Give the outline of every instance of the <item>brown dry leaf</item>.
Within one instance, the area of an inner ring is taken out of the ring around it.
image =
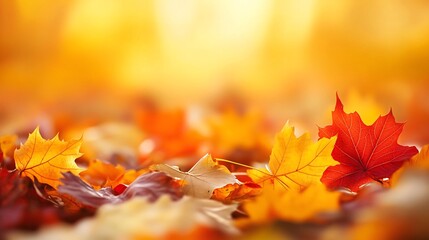
[[[78,174],[83,170],[75,164],[75,159],[83,155],[79,151],[83,139],[67,141],[59,140],[58,134],[52,140],[46,140],[40,135],[39,128],[36,128],[29,136],[27,140],[19,149],[15,150],[14,156],[16,167],[22,176],[28,176],[34,181],[35,177],[40,183],[45,183],[57,189],[63,173],[70,171],[74,174]]]
[[[154,172],[141,175],[126,188],[119,192],[111,188],[103,188],[99,190],[96,190],[85,182],[80,178],[70,173],[65,173],[63,179],[61,179],[63,184],[59,186],[58,192],[72,196],[81,203],[86,206],[97,208],[105,204],[116,204],[121,203],[138,196],[145,197],[148,201],[153,202],[162,196],[169,195],[172,200],[176,200],[182,197],[180,189],[172,178],[161,172]]]
[[[199,198],[210,198],[215,188],[219,188],[224,186],[230,184],[236,183],[236,179],[226,167],[218,164],[212,159],[211,155],[208,154],[203,157],[187,172],[180,171],[178,167],[174,167],[164,164],[160,164],[153,166],[154,169],[160,171],[164,172],[172,177],[178,178],[184,181],[183,192],[188,195]]]

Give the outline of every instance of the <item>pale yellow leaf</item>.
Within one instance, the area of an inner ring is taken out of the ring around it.
[[[184,184],[183,189],[184,193],[191,196],[199,198],[210,198],[215,188],[219,188],[224,186],[228,184],[232,184],[236,182],[235,176],[231,174],[229,170],[223,165],[219,165],[212,159],[211,155],[208,154],[203,157],[187,172],[180,171],[177,167],[170,166],[165,164],[159,164],[154,166],[154,169],[164,172],[172,177],[178,178],[184,180]]]

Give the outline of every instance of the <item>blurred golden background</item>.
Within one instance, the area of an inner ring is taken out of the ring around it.
[[[348,111],[359,111],[367,123],[371,123],[378,115],[387,113],[391,106],[398,121],[408,121],[402,138],[405,142],[421,145],[429,142],[429,100],[426,92],[429,87],[429,2],[421,0],[323,1],[240,0],[232,1],[187,0],[179,1],[168,0],[152,1],[135,0],[125,1],[104,0],[38,1],[24,0],[2,1],[0,8],[0,133],[13,132],[33,124],[43,125],[44,119],[53,114],[64,114],[76,118],[125,119],[137,105],[152,101],[163,108],[183,108],[196,105],[211,108],[227,102],[257,110],[282,124],[288,120],[307,131],[317,132],[316,124],[322,126],[330,122],[330,113],[335,103],[335,92],[340,95]]]

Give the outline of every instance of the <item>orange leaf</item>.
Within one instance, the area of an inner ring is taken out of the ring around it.
[[[414,156],[410,159],[409,164],[411,167],[429,170],[429,144],[424,146],[423,147],[418,154]]]
[[[90,184],[95,187],[104,187],[109,185],[112,186],[112,183],[117,182],[124,176],[125,168],[119,165],[117,166],[107,163],[105,163],[99,160],[94,160],[89,163],[88,168],[79,174],[84,180]]]
[[[247,219],[238,220],[237,224],[243,226],[264,223],[279,220],[298,222],[304,222],[316,220],[320,213],[336,211],[339,207],[339,202],[340,192],[328,192],[322,184],[314,184],[302,191],[277,191],[271,186],[267,186],[263,187],[263,193],[254,199],[244,202],[244,209],[250,217]]]
[[[4,158],[13,156],[13,151],[16,149],[17,135],[7,135],[5,136],[1,136],[0,139],[0,152],[2,152]]]
[[[24,145],[21,145],[19,149],[15,150],[14,157],[17,168],[22,176],[28,176],[34,181],[35,177],[39,182],[48,184],[57,189],[59,184],[62,173],[70,171],[74,174],[78,174],[81,170],[75,163],[75,159],[82,155],[79,151],[83,139],[67,141],[60,141],[57,134],[52,140],[46,140],[40,135],[39,128],[36,128],[33,133],[30,134]]]
[[[90,184],[95,188],[106,187],[111,187],[113,188],[120,184],[129,184],[132,182],[140,175],[144,172],[147,172],[147,170],[143,170],[137,171],[133,169],[127,171],[123,166],[119,165],[114,166],[113,164],[103,162],[99,160],[95,160],[90,162],[90,164],[87,169],[79,174],[84,180]]]
[[[427,171],[429,171],[429,144],[424,146],[423,147],[418,154],[414,155],[409,161],[405,162],[403,166],[394,173],[390,179],[390,183],[394,186],[397,185],[398,181],[404,173],[405,171],[413,169],[417,169]]]
[[[240,184],[234,183],[236,184],[229,184],[221,188],[219,188],[215,189],[211,198],[211,199],[215,200],[220,201],[227,204],[231,203],[234,201],[241,201],[258,195],[262,192],[262,188],[258,184],[250,182],[242,184]]]

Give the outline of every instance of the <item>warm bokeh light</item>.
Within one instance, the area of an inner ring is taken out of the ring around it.
[[[101,108],[100,112],[114,114],[120,112],[129,98],[141,94],[148,94],[164,105],[177,107],[192,104],[207,104],[233,91],[246,99],[246,104],[267,109],[282,118],[305,122],[324,121],[320,116],[326,116],[336,90],[343,96],[352,91],[357,100],[371,98],[374,103],[386,109],[393,107],[399,118],[418,123],[417,118],[428,117],[429,109],[421,100],[426,94],[420,90],[428,86],[429,38],[429,4],[424,1],[364,1],[324,2],[308,0],[304,1],[180,1],[145,1],[133,0],[126,3],[115,1],[76,1],[63,2],[51,1],[2,1],[0,8],[0,54],[1,107],[3,116],[37,114],[66,102],[70,108]],[[426,135],[429,131],[426,126],[420,124]],[[419,140],[428,140],[427,136]]]

